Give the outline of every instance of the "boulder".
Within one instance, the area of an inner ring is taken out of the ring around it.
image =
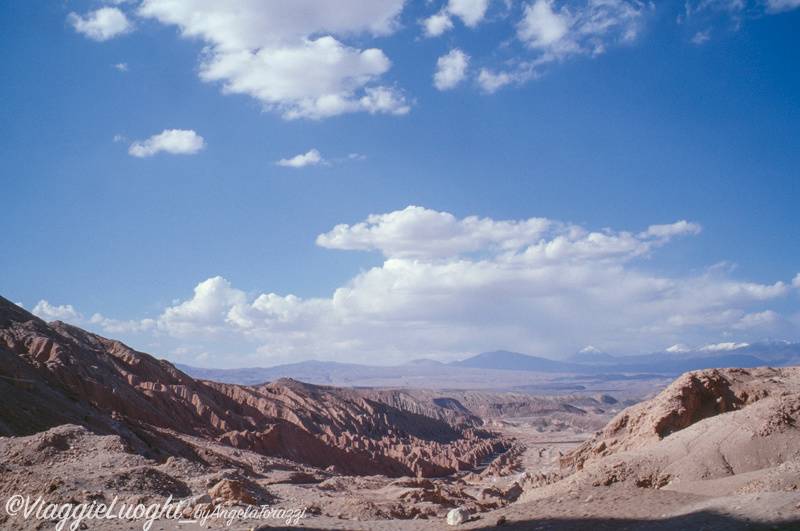
[[[257,505],[256,499],[248,492],[244,488],[240,481],[237,480],[223,479],[208,491],[209,496],[215,501],[221,499],[225,501],[231,501],[249,505]]]
[[[447,515],[446,520],[447,524],[453,526],[460,525],[466,522],[470,519],[470,512],[465,508],[461,507],[450,510]]]

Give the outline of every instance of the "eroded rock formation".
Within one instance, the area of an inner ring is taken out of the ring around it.
[[[0,411],[0,435],[28,435],[67,423],[84,426],[98,434],[117,434],[137,452],[148,457],[163,460],[174,454],[201,461],[186,437],[197,437],[346,474],[401,476],[436,476],[477,467],[487,458],[510,447],[510,442],[478,427],[479,419],[450,409],[418,404],[399,394],[369,394],[300,385],[287,381],[252,387],[193,380],[170,363],[61,322],[46,323],[0,297],[0,397],[5,405]]]
[[[606,485],[621,483],[644,487],[701,492],[713,487],[718,492],[746,491],[781,478],[783,491],[800,489],[800,444],[800,367],[776,368],[763,367],[754,369],[723,369],[698,371],[684,374],[655,398],[624,410],[601,431],[560,460],[564,472],[571,475],[561,482],[564,489],[574,485]]]

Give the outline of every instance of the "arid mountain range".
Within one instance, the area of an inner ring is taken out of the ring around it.
[[[718,368],[691,371],[680,376],[607,372],[562,373],[533,370],[535,363],[517,353],[489,353],[450,367],[423,361],[407,366],[431,373],[433,366],[462,376],[461,384],[456,375],[436,389],[408,386],[340,387],[297,381],[290,371],[252,386],[196,379],[163,360],[61,322],[47,323],[0,297],[0,503],[0,529],[51,529],[56,522],[9,512],[15,496],[44,497],[55,506],[110,503],[118,498],[129,504],[173,503],[184,519],[158,519],[154,529],[268,529],[294,527],[309,529],[444,529],[452,516],[464,530],[501,526],[510,529],[798,529],[800,519],[800,367]],[[197,511],[262,507],[302,509],[302,519],[266,516],[198,522]],[[747,352],[792,361],[797,345],[763,342]],[[143,529],[143,522],[118,518],[79,522],[83,529]],[[413,372],[393,381],[435,381],[437,372],[418,379]],[[501,379],[521,392],[508,393],[495,384]],[[484,366],[502,358],[509,364],[498,370]],[[618,367],[608,356],[601,356],[606,367]],[[691,354],[670,352],[685,360],[696,359]]]
[[[242,369],[208,369],[177,364],[178,368],[193,377],[231,383],[251,385],[287,376],[309,382],[326,385],[418,387],[421,381],[427,385],[434,380],[441,387],[492,388],[496,390],[518,390],[530,373],[552,375],[539,391],[572,389],[579,389],[580,381],[588,379],[616,380],[634,375],[638,378],[649,376],[673,379],[688,371],[729,367],[749,368],[769,365],[775,367],[800,365],[800,344],[781,340],[765,339],[752,344],[733,344],[694,349],[678,347],[665,351],[633,356],[615,357],[596,348],[588,348],[562,361],[501,350],[479,354],[467,359],[446,364],[432,360],[420,359],[398,366],[376,366],[334,362],[308,361],[265,368],[261,367]]]

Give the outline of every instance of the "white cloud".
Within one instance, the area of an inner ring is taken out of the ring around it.
[[[766,0],[767,12],[770,13],[777,13],[784,12],[796,9],[800,6],[800,0]]]
[[[710,30],[703,31],[698,31],[692,39],[693,44],[704,44],[710,40]]]
[[[397,18],[403,8],[404,0],[351,0],[347,2],[320,2],[316,0],[297,0],[290,2],[264,2],[260,0],[230,0],[223,2],[212,0],[144,0],[139,10],[141,16],[154,18],[165,24],[179,26],[184,36],[201,38],[213,45],[229,49],[256,49],[266,45],[305,37],[325,31],[330,35],[364,33],[379,35],[391,34],[397,27]]]
[[[484,18],[488,5],[488,0],[450,0],[446,8],[449,13],[462,19],[465,25],[469,27],[475,27]]]
[[[722,23],[726,25],[728,30],[737,31],[741,29],[746,20],[760,18],[766,15],[776,15],[797,9],[800,5],[800,0],[759,0],[755,1],[741,0],[687,0],[685,4],[685,14],[678,17],[678,24],[695,22],[695,26],[718,26]],[[712,30],[707,28],[697,32],[691,41],[697,44],[702,44],[708,41]]]
[[[127,63],[121,62],[123,63],[118,63],[114,65],[113,66],[122,72],[127,72],[129,68]]]
[[[421,23],[424,29],[425,35],[429,37],[434,37],[439,36],[448,31],[454,27],[451,18],[446,13],[442,12],[423,20]]]
[[[504,86],[514,81],[514,76],[508,72],[495,73],[483,68],[478,76],[476,80],[478,84],[484,92],[493,93]]]
[[[247,294],[219,276],[200,282],[189,299],[175,302],[155,319],[135,324],[141,330],[193,341],[219,341],[227,349],[237,343],[249,345],[250,358],[231,360],[240,366],[268,365],[311,358],[376,363],[399,363],[422,356],[447,360],[497,348],[555,357],[575,352],[587,344],[604,344],[604,349],[617,355],[660,350],[666,345],[751,341],[777,333],[800,338],[797,316],[783,316],[776,306],[800,284],[800,275],[790,283],[759,284],[728,279],[721,270],[712,275],[667,275],[648,272],[645,259],[658,260],[655,250],[680,236],[696,235],[700,227],[688,222],[652,226],[638,232],[590,229],[549,219],[496,220],[474,216],[459,219],[451,214],[412,206],[400,211],[374,215],[359,223],[339,226],[317,238],[318,245],[333,249],[382,251],[384,264],[359,273],[328,297],[304,299],[291,295]],[[97,317],[99,325],[136,328],[133,323],[119,323]]]
[[[278,48],[263,48],[255,52],[244,50],[215,53],[201,65],[200,77],[207,81],[223,81],[223,92],[247,94],[259,100],[268,108],[281,110],[287,119],[303,117],[317,119],[356,111],[381,112],[393,114],[402,114],[408,111],[403,95],[394,89],[385,87],[367,87],[362,98],[356,98],[356,89],[367,85],[389,69],[390,61],[380,50],[372,49],[361,51],[345,46],[331,37],[321,37],[315,40],[306,40],[295,45]]]
[[[129,154],[138,157],[148,157],[162,151],[172,154],[195,154],[206,147],[204,139],[192,130],[174,130],[164,130],[161,134],[155,135],[144,141],[137,141],[132,144],[129,149]]]
[[[469,56],[459,49],[457,47],[438,59],[437,64],[438,69],[434,76],[434,84],[436,88],[443,91],[454,88],[464,79],[469,61]]]
[[[552,0],[535,0],[524,4],[521,18],[514,23],[516,40],[524,45],[527,52],[514,54],[498,66],[493,67],[489,65],[482,67],[475,79],[477,85],[484,93],[493,93],[507,85],[520,85],[539,77],[542,67],[555,62],[561,62],[573,56],[581,55],[591,57],[604,53],[610,45],[631,42],[636,38],[644,19],[645,5],[637,0],[587,0],[583,3],[560,4]],[[501,48],[509,48],[508,42]]]
[[[68,15],[68,21],[76,31],[85,35],[91,39],[102,42],[129,31],[133,26],[122,11],[115,7],[104,7],[89,13],[84,17],[73,12]]]
[[[410,106],[406,104],[405,97],[392,87],[369,87],[364,90],[365,94],[359,101],[360,108],[372,114],[381,113],[388,113],[398,115],[407,114],[410,110]]]
[[[541,217],[522,221],[495,221],[474,216],[459,220],[449,213],[439,212],[416,206],[410,206],[403,210],[386,214],[369,216],[366,221],[354,225],[340,224],[328,233],[318,236],[317,245],[328,248],[354,250],[379,250],[386,256],[392,258],[424,258],[443,257],[477,251],[487,247],[495,249],[517,248],[537,241],[552,222]]]
[[[156,325],[156,321],[152,319],[144,319],[140,321],[122,321],[105,317],[96,312],[87,322],[82,320],[80,324],[87,324],[101,327],[106,334],[133,334],[145,332],[155,329]]]
[[[146,332],[156,328],[156,322],[150,318],[137,321],[121,321],[104,317],[96,312],[91,318],[87,319],[70,304],[55,306],[44,300],[40,300],[30,312],[48,322],[59,320],[75,326],[99,326],[106,334],[133,334]]]
[[[324,161],[319,151],[315,149],[311,149],[306,153],[297,155],[290,159],[282,159],[276,163],[278,165],[298,168],[301,167],[323,163]]]
[[[580,53],[595,55],[604,52],[608,44],[618,42],[628,42],[634,39],[638,33],[644,11],[641,3],[622,0],[588,0],[585,6],[576,6],[571,10],[566,7],[554,9],[556,3],[546,0],[537,0],[525,7],[523,17],[518,27],[518,38],[532,48],[547,53],[546,60],[562,59],[569,55]]]
[[[564,9],[559,14],[553,11],[552,3],[545,0],[538,0],[534,3],[527,5],[524,10],[524,14],[518,30],[518,37],[532,47],[537,48],[546,48],[551,47],[566,37],[573,23],[568,11]],[[575,46],[571,42],[569,46]]]
[[[223,329],[230,324],[235,324],[237,314],[246,304],[246,297],[243,292],[232,289],[229,283],[220,277],[215,277],[197,285],[194,290],[194,297],[190,300],[169,308],[158,318],[158,328],[178,336],[191,335],[201,330],[207,335],[211,335]]]
[[[644,238],[652,236],[666,240],[674,236],[678,236],[687,234],[694,235],[701,233],[701,226],[696,223],[691,223],[684,220],[671,224],[651,225],[646,232],[640,234],[640,237]]]
[[[370,38],[391,35],[401,28],[400,17],[407,0],[350,0],[346,2],[233,0],[222,2],[211,0],[142,0],[135,12],[137,16],[178,28],[182,36],[205,43],[197,71],[201,80],[219,85],[224,93],[246,95],[258,100],[266,111],[278,113],[287,119],[322,119],[343,114],[361,112],[401,115],[410,112],[412,100],[397,82],[388,79],[393,63],[383,50],[370,44]],[[469,75],[482,92],[493,93],[505,86],[522,84],[538,77],[544,67],[576,56],[593,57],[614,46],[635,40],[649,13],[656,11],[655,4],[641,0],[529,0],[496,2],[490,6],[489,0],[451,0],[436,4],[437,12],[418,21],[426,37],[440,36],[461,23],[470,30],[491,19],[492,34],[501,35],[493,50],[471,49],[477,41],[457,42],[461,35],[454,35],[450,46],[471,54],[469,73],[466,64],[438,64],[435,85],[446,90]],[[703,12],[722,12],[740,24],[743,17],[788,11],[800,7],[800,0],[768,0],[754,5],[743,0],[689,0],[679,21]],[[68,19],[75,29],[93,39],[104,40],[131,30],[133,25],[118,7],[105,7],[81,16],[71,12]],[[712,29],[707,19],[688,35],[697,44],[708,42]],[[106,0],[106,3],[130,3],[122,0]],[[124,71],[125,62],[116,66]]]
[[[402,93],[393,87],[380,84],[380,78],[392,65],[382,50],[374,48],[361,50],[344,44],[336,37],[360,34],[387,35],[397,28],[396,19],[403,6],[403,0],[376,2],[369,0],[354,0],[344,3],[318,2],[314,0],[300,0],[290,3],[233,0],[228,2],[177,0],[145,0],[138,11],[141,16],[154,18],[165,24],[178,26],[185,37],[199,38],[208,43],[200,70],[201,80],[222,83],[224,92],[248,95],[260,101],[266,109],[281,112],[286,119],[302,117],[316,119],[358,111],[404,114],[409,110]]]
[[[426,37],[433,37],[439,36],[446,32],[454,28],[452,17],[459,17],[467,27],[474,28],[484,19],[488,6],[488,0],[449,0],[448,4],[439,12],[421,21]]]
[[[353,225],[342,224],[317,238],[317,245],[329,248],[353,250],[380,250],[387,258],[423,258],[444,257],[485,250],[506,251],[505,260],[532,263],[554,261],[596,259],[627,259],[648,254],[653,248],[663,245],[675,236],[700,233],[699,225],[683,221],[668,225],[654,225],[637,235],[627,232],[589,232],[579,226],[564,224],[541,218],[518,221],[495,221],[472,216],[459,221],[449,213],[438,212],[416,206],[410,206],[403,210],[386,214],[369,216],[366,221]]]
[[[83,323],[83,316],[70,305],[53,306],[47,300],[40,300],[31,312],[38,317],[48,322],[58,320],[75,324]]]
[[[734,328],[742,330],[754,329],[763,330],[768,330],[782,326],[785,318],[773,310],[767,310],[762,312],[752,313],[744,315],[736,325],[734,325]]]
[[[698,350],[710,352],[727,351],[735,350],[739,348],[743,348],[749,346],[749,343],[724,342],[722,343],[712,344],[703,346]]]

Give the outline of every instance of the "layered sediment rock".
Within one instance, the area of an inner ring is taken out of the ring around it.
[[[194,380],[175,368],[172,364],[61,322],[46,323],[0,297],[0,396],[6,406],[0,410],[0,435],[27,435],[68,423],[82,425],[100,434],[118,434],[141,454],[162,460],[173,454],[201,461],[184,436],[205,438],[239,448],[349,474],[368,474],[434,476],[477,467],[490,456],[510,447],[510,441],[476,427],[475,417],[447,412],[444,408],[418,407],[398,395],[363,396],[349,392],[293,384],[288,381],[253,387]]]

